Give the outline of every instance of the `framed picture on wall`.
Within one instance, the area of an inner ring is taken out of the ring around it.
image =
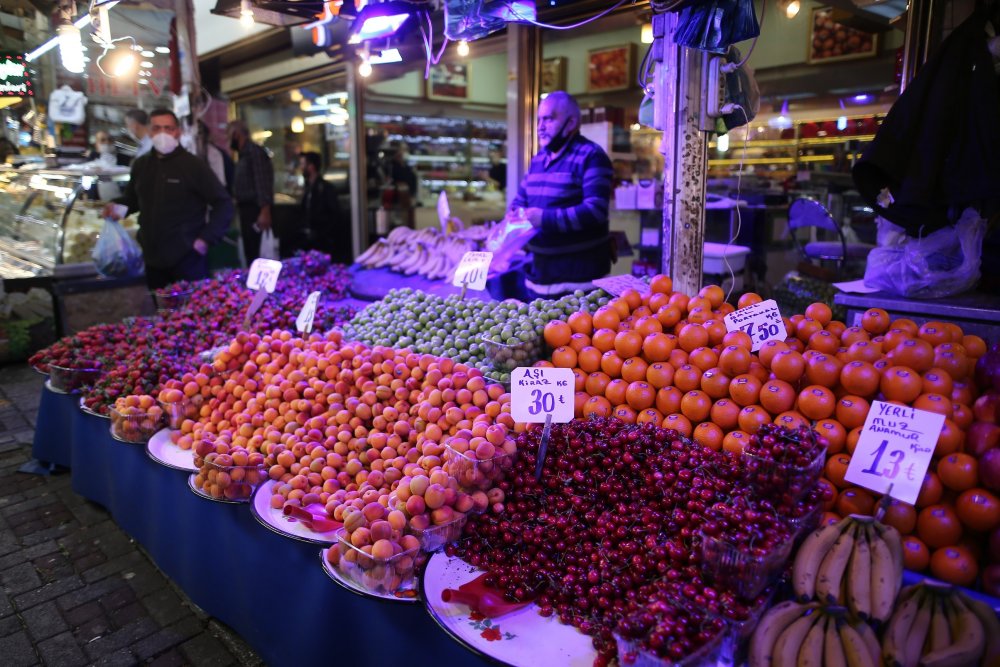
[[[834,21],[832,7],[824,7],[812,9],[808,48],[808,63],[819,64],[872,57],[876,55],[878,35],[846,26]]]
[[[430,76],[427,80],[427,98],[431,100],[458,101],[468,100],[469,90],[469,65],[465,63],[441,63],[431,68]]]
[[[633,86],[636,46],[631,44],[601,48],[588,51],[587,91],[591,93],[625,90]]]
[[[563,57],[556,57],[545,59],[542,64],[541,79],[541,93],[549,93],[558,90],[564,90],[566,86],[566,68],[567,58]]]

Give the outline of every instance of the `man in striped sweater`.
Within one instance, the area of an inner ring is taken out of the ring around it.
[[[592,289],[591,281],[610,272],[611,258],[608,212],[613,176],[612,164],[603,149],[580,134],[580,110],[575,98],[562,91],[555,91],[540,102],[538,113],[538,135],[540,150],[532,160],[511,207],[513,213],[523,209],[523,214],[538,231],[526,247],[534,256],[526,281],[530,297],[552,298],[579,289]]]

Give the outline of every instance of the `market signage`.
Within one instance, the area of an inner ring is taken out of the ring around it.
[[[33,89],[24,55],[18,54],[0,54],[0,97],[34,97]]]

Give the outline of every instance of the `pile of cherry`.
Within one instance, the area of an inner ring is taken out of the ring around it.
[[[176,283],[169,288],[176,292],[192,291],[188,301],[179,309],[148,318],[134,318],[129,323],[101,324],[64,338],[30,358],[29,363],[39,371],[47,372],[49,364],[71,368],[90,367],[96,362],[105,372],[92,388],[84,390],[84,403],[88,409],[104,414],[119,396],[134,394],[156,394],[167,379],[180,376],[199,367],[198,353],[229,343],[243,328],[244,318],[254,294],[246,287],[246,270],[226,270],[204,281]],[[251,319],[250,330],[294,329],[296,319],[310,293],[319,290],[322,296],[316,310],[313,331],[323,332],[346,323],[354,314],[352,309],[330,304],[344,298],[351,279],[345,266],[332,263],[326,254],[310,252],[285,261],[275,290]]]
[[[776,471],[786,470],[808,488],[797,500],[760,481],[743,460],[730,453],[702,447],[674,431],[648,424],[630,425],[615,419],[598,417],[553,427],[540,479],[535,474],[541,431],[535,428],[519,435],[517,465],[499,486],[505,492],[505,512],[470,516],[461,541],[449,547],[449,553],[487,571],[486,583],[500,589],[508,601],[534,601],[541,616],[557,615],[593,638],[598,664],[606,664],[617,654],[616,636],[643,651],[676,661],[717,643],[723,631],[751,620],[751,614],[764,607],[772,589],[744,590],[733,583],[748,573],[733,572],[731,561],[713,571],[704,542],[717,540],[746,555],[748,568],[771,562],[775,576],[781,572],[795,536],[814,527],[805,517],[817,517],[823,492],[817,483],[818,474],[785,464],[793,450],[809,461],[825,446],[812,431],[767,425],[753,436],[753,449],[758,458],[776,454]]]

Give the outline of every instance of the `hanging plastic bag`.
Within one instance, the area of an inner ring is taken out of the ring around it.
[[[492,228],[485,243],[485,250],[493,253],[493,259],[491,265],[491,273],[503,273],[509,269],[513,258],[534,236],[538,232],[527,219],[522,216],[509,216]]]
[[[707,0],[684,9],[680,13],[674,38],[676,43],[685,46],[723,55],[731,45],[759,36],[760,28],[755,14],[752,0]]]
[[[943,228],[921,238],[909,237],[902,228],[882,218],[877,219],[879,245],[869,253],[864,280],[866,285],[900,296],[919,298],[938,298],[961,293],[974,287],[980,279],[980,261],[986,224],[976,211],[970,208],[966,210],[954,226]]]
[[[133,277],[143,274],[144,264],[141,248],[128,234],[120,224],[112,219],[106,218],[98,239],[92,251],[92,258],[97,269],[100,274],[107,277]]]
[[[274,235],[272,229],[266,229],[261,234],[261,239],[259,249],[259,257],[265,259],[280,260],[279,241]]]

